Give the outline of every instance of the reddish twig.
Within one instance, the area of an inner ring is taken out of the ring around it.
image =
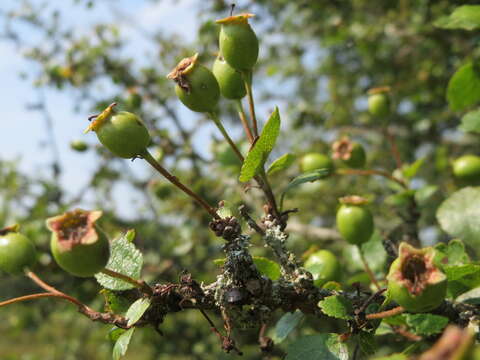
[[[370,314],[366,315],[366,319],[369,320],[386,318],[387,317],[391,317],[402,313],[406,310],[403,307],[399,306],[389,310],[377,313]]]

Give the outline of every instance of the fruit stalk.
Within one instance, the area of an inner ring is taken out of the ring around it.
[[[249,104],[250,115],[252,120],[253,126],[253,133],[256,139],[259,136],[258,129],[257,121],[255,112],[255,108],[253,96],[252,85],[252,71],[250,70],[248,71],[242,72],[242,76],[243,76],[247,93],[247,96]]]
[[[228,134],[226,130],[220,120],[218,116],[215,112],[208,113],[214,122],[217,127],[220,131],[225,139],[229,144],[236,154],[239,159],[243,164],[244,158],[243,156],[236,145]]]
[[[402,180],[396,177],[395,177],[386,171],[382,170],[370,169],[371,170],[351,169],[340,169],[336,172],[341,175],[362,175],[366,176],[375,175],[381,176],[386,178],[397,183],[403,187],[403,188],[408,189],[408,185]]]
[[[235,102],[239,116],[245,131],[247,137],[249,141],[252,145],[254,141],[254,137],[252,133],[242,105],[241,99],[237,99]]]
[[[377,280],[376,280],[375,276],[373,272],[369,266],[362,251],[361,246],[357,246],[360,256],[361,260],[364,266],[365,271],[369,277],[373,284],[374,284],[378,291],[380,291],[381,287]]]

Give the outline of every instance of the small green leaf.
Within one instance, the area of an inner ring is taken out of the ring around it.
[[[292,313],[287,313],[282,316],[277,323],[275,328],[275,332],[274,339],[275,343],[280,343],[287,338],[288,335],[299,325],[301,321],[304,317],[304,315],[301,311],[297,310]]]
[[[462,110],[476,103],[480,100],[480,73],[471,61],[458,69],[449,81],[447,92],[447,99],[452,110]]]
[[[366,332],[364,331],[360,331],[358,335],[357,334],[356,339],[358,339],[358,343],[362,352],[367,355],[373,355],[377,350],[378,346],[374,336],[373,333]]]
[[[480,109],[479,109],[468,112],[464,115],[461,120],[462,123],[459,127],[459,129],[465,132],[467,132],[480,133]]]
[[[114,327],[110,329],[107,335],[108,340],[113,341],[111,342],[116,342],[121,335],[126,332],[126,330],[120,328]]]
[[[443,17],[435,21],[434,25],[441,28],[450,29],[459,29],[472,30],[480,28],[480,5],[464,5],[456,8],[451,15]]]
[[[127,234],[118,238],[111,243],[111,254],[108,262],[106,268],[138,280],[140,276],[143,263],[143,255],[127,237]],[[97,273],[95,277],[99,284],[108,289],[118,291],[131,289],[135,286],[131,284],[119,279],[111,277],[102,273]],[[131,232],[127,233],[128,234],[131,238]]]
[[[103,289],[99,292],[104,296],[105,302],[105,307],[106,311],[111,312],[117,314],[122,314],[126,312],[130,306],[131,302],[127,299],[119,294],[107,289]]]
[[[126,354],[132,336],[135,330],[135,328],[131,328],[123,333],[118,339],[115,344],[113,350],[113,360],[118,360],[123,356]]]
[[[437,315],[429,314],[405,314],[407,324],[415,334],[427,336],[439,333],[445,328],[449,321],[447,317]]]
[[[262,257],[257,256],[253,256],[252,258],[255,265],[259,271],[262,275],[267,277],[274,281],[279,279],[281,275],[281,270],[280,265],[273,261],[269,259]],[[224,266],[226,259],[224,258],[222,259],[217,259],[213,260],[213,263],[218,266]]]
[[[462,294],[456,298],[457,303],[458,302],[463,302],[474,305],[480,305],[480,287],[476,287],[476,288]]]
[[[417,173],[423,164],[425,160],[425,158],[421,158],[412,163],[413,164],[404,165],[402,168],[402,173],[404,177],[409,178],[409,179],[414,177]]]
[[[347,320],[352,318],[353,308],[352,304],[349,300],[342,296],[338,295],[333,295],[325,298],[325,299],[318,302],[318,306],[322,309],[322,312],[328,316],[341,319]]]
[[[441,204],[437,211],[436,215],[439,223],[442,229],[452,236],[460,238],[474,249],[480,248],[480,206],[478,206],[480,199],[480,187],[466,187],[454,193]]]
[[[125,235],[125,239],[130,242],[133,242],[135,238],[136,233],[135,230],[136,229],[130,229],[130,231],[129,229]]]
[[[448,281],[447,294],[450,298],[455,298],[462,294],[479,286],[480,286],[480,265],[474,264],[466,264],[462,265],[450,265],[444,266],[444,270],[447,276]]]
[[[280,131],[280,118],[278,108],[276,108],[265,125],[259,138],[247,155],[242,166],[239,180],[242,182],[247,182],[259,173],[268,157],[274,147]]]
[[[232,217],[234,212],[233,211],[233,205],[229,202],[224,200],[223,203],[223,205],[217,210],[217,214],[223,219],[228,217]]]
[[[438,190],[438,186],[436,185],[427,185],[415,191],[415,200],[419,206],[424,206],[427,202]]]
[[[466,252],[465,247],[462,241],[458,239],[453,239],[447,244],[441,243],[436,245],[435,248],[443,254],[446,258],[448,265],[462,265],[466,263],[470,262],[469,256]]]
[[[151,303],[151,299],[149,298],[140,298],[134,302],[130,307],[127,312],[125,316],[128,320],[128,321],[127,325],[130,326],[134,325],[143,315],[149,307]]]
[[[280,205],[281,209],[283,206],[283,201],[285,196],[287,192],[296,187],[307,182],[313,182],[327,177],[331,172],[327,169],[316,169],[316,170],[302,174],[293,179],[287,186],[281,194]]]
[[[346,344],[340,341],[338,334],[323,334],[306,336],[299,338],[288,346],[285,360],[348,360],[349,357],[348,348]]]
[[[296,156],[290,153],[286,153],[275,160],[272,163],[269,167],[266,174],[270,175],[285,170],[289,167],[295,162]]]

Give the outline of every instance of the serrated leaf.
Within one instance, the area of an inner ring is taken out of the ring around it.
[[[444,270],[448,280],[447,291],[447,295],[452,298],[458,297],[459,295],[477,287],[480,286],[480,265],[474,264],[466,264],[462,265],[450,265],[444,266]]]
[[[295,162],[296,156],[290,153],[286,153],[275,160],[272,163],[269,167],[266,174],[270,175],[285,170],[289,167]]]
[[[277,106],[265,125],[259,138],[247,155],[242,166],[239,180],[243,183],[248,181],[258,174],[274,147],[280,131],[280,118]]]
[[[454,193],[441,204],[436,213],[437,219],[442,229],[454,237],[458,237],[473,248],[478,249],[480,245],[480,206],[478,206],[480,199],[480,188],[476,187],[466,187]]]
[[[349,300],[342,296],[338,295],[333,295],[325,298],[325,299],[318,302],[318,307],[320,307],[323,313],[328,316],[345,320],[352,319],[353,308],[352,304]]]
[[[284,207],[283,206],[283,201],[285,196],[287,192],[296,187],[307,182],[313,182],[327,177],[331,172],[327,169],[316,169],[316,170],[302,174],[293,179],[282,192],[280,202],[280,208]]]
[[[479,109],[468,112],[464,115],[461,120],[461,124],[459,127],[459,129],[465,132],[467,132],[480,133],[480,109]]]
[[[285,360],[348,360],[349,357],[348,348],[346,344],[340,341],[338,334],[319,334],[315,335],[305,336],[298,339],[288,346]]]
[[[412,163],[413,164],[404,165],[402,168],[402,173],[404,177],[409,178],[409,179],[414,177],[417,173],[423,164],[425,160],[425,158],[421,158]]]
[[[447,244],[441,243],[436,245],[435,248],[436,250],[441,252],[446,258],[446,264],[451,265],[462,265],[466,263],[470,262],[469,256],[466,252],[465,247],[462,241],[458,239],[453,239]]]
[[[123,333],[118,339],[115,344],[113,350],[113,360],[118,360],[123,356],[126,354],[130,342],[133,334],[135,330],[135,328],[131,328]]]
[[[362,352],[367,355],[372,355],[376,352],[378,347],[377,343],[373,334],[368,332],[362,331],[360,331],[360,332],[356,337],[358,341],[359,346]]]
[[[229,202],[225,200],[224,199],[223,204],[217,211],[217,214],[223,219],[228,217],[232,217],[233,215],[233,205]]]
[[[450,320],[446,317],[437,315],[429,314],[405,314],[406,322],[407,324],[414,333],[420,335],[427,336],[439,333],[441,333]]]
[[[122,314],[126,312],[130,306],[131,302],[124,297],[110,290],[106,289],[103,289],[99,292],[104,296],[105,302],[105,307],[106,311],[111,312],[117,314]]]
[[[459,29],[472,30],[480,28],[480,5],[464,5],[456,8],[451,15],[443,17],[435,21],[434,25],[441,28],[450,29]]]
[[[301,311],[297,310],[292,313],[287,313],[282,316],[277,323],[275,328],[275,332],[274,339],[275,343],[280,343],[287,338],[288,335],[299,325],[301,321],[304,317],[304,315]]]
[[[125,316],[128,320],[128,321],[127,325],[130,326],[134,325],[143,315],[149,307],[151,303],[151,299],[149,298],[140,298],[133,303],[128,310]]]
[[[135,246],[132,242],[127,239],[126,234],[113,241],[111,245],[111,254],[108,262],[106,268],[138,280],[140,276],[143,263],[143,255]],[[108,289],[118,291],[131,289],[135,286],[120,279],[114,278],[102,273],[97,273],[95,277],[99,284]]]
[[[458,69],[452,77],[449,82],[447,90],[447,99],[452,110],[462,110],[476,103],[480,100],[480,73],[471,61]]]
[[[279,264],[269,259],[262,257],[256,256],[252,257],[254,263],[261,274],[269,278],[274,281],[279,279],[281,275],[281,268]],[[218,266],[224,266],[226,259],[224,258],[222,259],[217,259],[213,260],[213,263]]]

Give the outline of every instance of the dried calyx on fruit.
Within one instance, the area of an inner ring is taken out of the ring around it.
[[[390,297],[409,312],[423,312],[432,310],[439,306],[445,298],[447,287],[447,277],[435,263],[436,250],[431,247],[421,249],[417,249],[402,241],[399,248],[399,256],[392,264],[387,278]]]
[[[353,142],[346,136],[339,140],[335,141],[332,145],[332,149],[333,153],[332,157],[335,159],[339,159],[348,166],[354,168],[361,168],[365,165],[366,159],[366,154],[364,149],[362,145],[358,143]]]
[[[76,276],[83,277],[89,277],[102,270],[107,263],[110,255],[109,242],[105,235],[96,228],[95,223],[102,215],[102,211],[88,211],[77,209],[58,216],[47,219],[47,227],[52,231],[51,244],[51,251],[58,265],[66,271]]]
[[[216,106],[219,100],[220,94],[220,89],[217,80],[211,71],[204,66],[198,63],[198,54],[182,59],[178,64],[166,77],[176,82],[175,92],[183,104],[191,110],[197,112],[205,112],[210,113],[214,112]]]
[[[114,154],[123,158],[133,158],[142,154],[149,144],[151,139],[147,129],[141,119],[133,113],[122,111],[117,113],[115,110],[116,103],[111,103],[101,114],[92,116],[88,120],[94,119],[84,132],[95,131],[100,142]]]

